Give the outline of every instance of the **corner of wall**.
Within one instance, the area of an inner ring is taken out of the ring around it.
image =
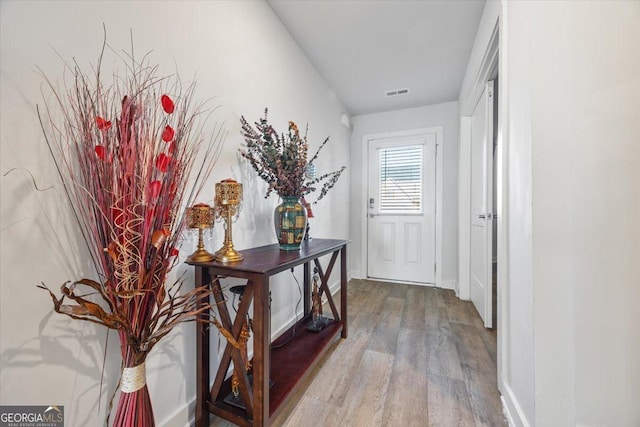
[[[458,289],[458,285],[457,280],[443,280],[442,282],[442,286],[440,286],[444,289],[447,289],[454,290],[456,294],[457,297],[459,292]]]
[[[512,390],[507,384],[502,381],[500,387],[501,395],[501,400],[503,408],[503,413],[510,427],[530,427],[531,425],[527,419]]]

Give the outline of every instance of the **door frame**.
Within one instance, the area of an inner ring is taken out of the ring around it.
[[[360,209],[363,219],[361,233],[362,237],[361,244],[363,249],[362,254],[361,261],[363,276],[368,279],[368,195],[369,188],[368,184],[369,170],[369,145],[371,141],[384,138],[395,138],[420,135],[434,133],[436,134],[436,144],[435,159],[436,169],[435,198],[436,202],[435,213],[435,287],[442,287],[442,259],[443,255],[442,248],[443,214],[442,216],[443,196],[443,157],[442,153],[443,149],[443,126],[435,126],[437,127],[422,128],[407,130],[370,134],[362,136],[362,147],[363,159],[362,178],[364,195]],[[424,284],[424,286],[432,286],[429,284]],[[416,283],[411,282],[411,284],[420,285]],[[400,281],[397,283],[406,283]]]
[[[494,194],[494,177],[497,166],[494,147],[496,131],[495,126],[495,105],[497,101],[496,90],[494,86],[496,71],[489,76],[489,81],[485,82],[483,90],[480,95],[467,122],[470,126],[469,133],[470,141],[468,141],[470,162],[469,185],[469,221],[470,225],[469,236],[469,297],[480,315],[486,328],[494,328],[498,325],[493,323],[493,281],[494,277],[493,270],[493,238],[494,223],[494,217],[496,213],[494,209],[497,194]],[[473,192],[473,179],[474,145],[478,142],[474,140],[473,129],[473,117],[481,102],[485,102],[482,95],[487,91],[487,99],[492,100],[485,104],[486,111],[484,117],[485,125],[483,138],[486,139],[483,153],[484,173],[482,180],[482,185],[485,195],[483,215],[489,215],[488,219],[483,220],[484,260],[486,270],[483,279],[484,286],[483,295],[484,303],[482,307],[482,312],[472,297],[471,287],[474,281],[473,274],[473,255],[472,251],[473,241],[473,227],[478,225],[476,216],[478,212],[472,210]],[[489,128],[491,138],[487,139]]]
[[[487,83],[498,71],[499,29],[497,21],[481,65],[470,94],[468,102],[460,108],[461,117],[460,126],[459,169],[459,198],[458,202],[459,210],[458,224],[459,230],[459,270],[458,297],[463,300],[470,300],[470,265],[471,205],[471,173],[471,155],[470,151],[471,137],[471,117]],[[498,159],[501,146],[499,141],[494,166],[499,171],[502,166]],[[498,133],[500,139],[500,128],[501,124],[499,121],[498,128],[494,128],[494,133]],[[498,268],[500,268],[500,258],[498,253]],[[500,221],[502,215],[498,215],[498,221]],[[499,197],[495,193],[492,197]],[[502,187],[498,187],[499,193]]]

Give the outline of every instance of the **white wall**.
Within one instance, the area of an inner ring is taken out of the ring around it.
[[[444,130],[443,143],[444,168],[443,173],[443,267],[443,286],[451,288],[455,288],[457,279],[457,149],[459,128],[458,121],[458,101],[442,104],[352,117],[353,128],[351,143],[351,234],[352,239],[350,260],[354,277],[366,277],[366,266],[361,262],[363,252],[367,249],[362,247],[362,229],[365,219],[362,208],[366,198],[367,183],[362,180],[363,167],[368,155],[363,150],[363,136],[373,134],[442,126]]]
[[[251,121],[259,118],[268,105],[273,125],[284,130],[290,118],[302,126],[308,121],[312,151],[328,135],[332,140],[319,160],[319,172],[327,172],[349,164],[349,132],[340,122],[343,107],[264,1],[139,2],[30,2],[4,1],[0,4],[1,56],[0,173],[19,166],[32,172],[41,188],[58,183],[35,114],[35,103],[41,103],[39,67],[53,80],[62,80],[63,63],[54,50],[69,62],[73,57],[83,66],[96,61],[102,42],[102,22],[106,24],[109,44],[118,52],[129,49],[131,28],[138,56],[152,51],[151,62],[160,64],[160,74],[173,73],[176,65],[184,81],[196,75],[199,85],[196,95],[200,100],[216,97],[211,105],[221,104],[206,130],[211,132],[215,120],[227,122],[228,134],[223,153],[201,201],[212,203],[214,183],[225,177],[234,177],[245,184],[245,204],[233,233],[237,249],[276,242],[272,228],[272,213],[277,198],[264,199],[265,183],[258,182],[254,172],[239,163],[237,150],[241,142],[238,117],[243,114]],[[106,331],[53,313],[49,296],[34,286],[43,281],[55,289],[65,281],[92,273],[82,252],[59,185],[52,190],[37,192],[25,171],[15,171],[0,179],[1,192],[0,219],[0,404],[64,404],[68,426],[101,426],[110,394],[115,387],[119,371],[117,335],[110,333],[103,391],[100,398],[100,380]],[[158,425],[185,425],[195,392],[195,325],[188,324],[178,328],[152,351],[147,363],[148,381]],[[349,170],[348,168],[338,184],[316,208],[311,231],[317,237],[349,238]],[[299,291],[290,275],[284,273],[273,280],[273,332],[292,318]],[[187,288],[194,286],[191,268],[182,265],[177,273],[187,272]],[[221,244],[221,230],[219,226],[211,249]],[[186,243],[181,252],[183,257],[193,250],[193,244]],[[104,64],[104,72],[111,72],[112,54]],[[212,340],[213,359],[218,353],[217,339]]]
[[[536,384],[536,425],[640,426],[640,370],[637,365],[640,358],[640,311],[637,304],[640,298],[640,168],[640,2],[576,2],[566,1],[537,4],[510,3],[510,29],[522,28],[522,39],[530,45],[529,56],[512,65],[530,64],[530,79],[519,82],[519,86],[531,90],[530,123],[532,166],[532,215],[534,328]]]

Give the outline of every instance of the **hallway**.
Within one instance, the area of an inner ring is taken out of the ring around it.
[[[485,329],[471,302],[458,300],[451,290],[360,280],[352,280],[349,284],[349,339],[337,344],[316,370],[309,384],[276,421],[275,425],[294,427],[306,425],[325,426],[445,426],[506,426],[496,382],[496,333]],[[218,419],[211,426],[219,427],[231,425]]]

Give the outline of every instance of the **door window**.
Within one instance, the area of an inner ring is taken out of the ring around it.
[[[422,191],[423,183],[423,145],[388,147],[379,149],[379,193],[378,197],[379,203],[379,214],[421,214],[423,209]]]

